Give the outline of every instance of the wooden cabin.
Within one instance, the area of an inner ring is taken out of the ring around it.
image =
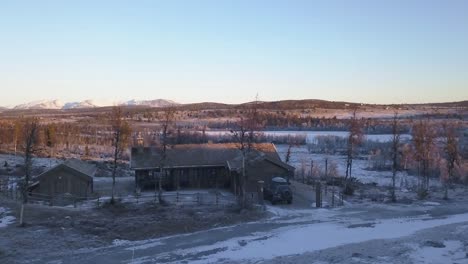
[[[37,193],[42,195],[46,195],[52,198],[63,195],[71,195],[77,198],[87,198],[93,193],[93,178],[97,168],[95,166],[76,159],[70,159],[46,171],[35,178],[36,182],[31,185],[29,189],[32,194]]]
[[[158,148],[150,147],[136,147],[131,150],[131,167],[135,172],[135,180],[136,188],[145,189],[154,188],[160,176],[162,176],[162,184],[164,189],[168,191],[173,190],[196,188],[221,188],[228,189],[237,194],[239,190],[240,175],[242,175],[242,153],[236,144],[189,144],[185,145],[176,145],[166,150],[166,158],[162,159],[163,153]],[[248,191],[255,192],[259,180],[267,180],[279,176],[288,178],[294,175],[294,168],[282,162],[273,144],[255,144],[253,149],[246,155],[246,173],[249,180],[246,187]]]

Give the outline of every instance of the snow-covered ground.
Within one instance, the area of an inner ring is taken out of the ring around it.
[[[17,165],[23,165],[24,163],[24,157],[18,154],[19,155],[4,154],[0,154],[0,166],[4,166],[6,161],[8,167],[14,168]],[[33,167],[51,168],[62,162],[61,160],[53,158],[44,158],[36,157],[32,159]]]
[[[13,223],[15,223],[14,222],[16,218],[13,216],[9,215],[11,211],[4,207],[0,207],[0,228],[3,228]]]
[[[430,246],[422,246],[415,244],[408,244],[414,251],[408,256],[416,263],[429,263],[433,264],[446,263],[468,263],[468,260],[466,254],[465,247],[462,241],[443,241],[440,246],[436,247]]]
[[[297,208],[286,205],[274,206],[266,206],[266,210],[272,215],[267,219],[222,227],[215,225],[210,229],[196,232],[132,241],[116,237],[106,245],[90,247],[87,240],[77,249],[64,249],[60,251],[45,250],[41,255],[26,252],[31,263],[71,263],[136,263],[140,264],[153,263],[253,263],[293,264],[320,263],[400,263],[404,264],[417,263],[468,263],[468,225],[467,190],[460,188],[458,192],[452,192],[451,200],[415,201],[411,204],[383,204],[366,202],[332,209],[314,208]],[[73,226],[67,226],[62,232],[73,230]],[[14,233],[16,229],[8,227],[4,229]],[[2,240],[0,235],[0,248]],[[157,223],[147,222],[152,225]],[[81,222],[75,222],[75,226]]]
[[[63,255],[53,255],[49,258],[39,258],[38,261],[53,261],[57,259],[65,260],[69,263],[132,263],[136,264],[157,263],[275,263],[405,263],[468,263],[468,210],[455,204],[421,203],[409,206],[376,204],[362,205],[331,209],[293,209],[289,207],[267,206],[267,210],[274,216],[258,222],[251,222],[233,226],[215,228],[197,232],[139,241],[115,240],[107,247],[80,250]]]
[[[291,149],[291,155],[289,164],[295,167],[297,173],[301,174],[301,168],[304,163],[307,173],[310,169],[311,163],[312,160],[314,162],[314,166],[319,166],[323,171],[325,167],[325,160],[328,159],[328,163],[329,169],[333,162],[337,165],[339,175],[345,175],[346,165],[346,157],[341,155],[330,155],[309,153],[307,146],[293,146]],[[368,170],[370,163],[368,160],[360,160],[356,159],[353,162],[352,176],[358,179],[363,183],[375,183],[379,186],[391,186],[392,180],[392,171],[376,171]],[[398,186],[404,189],[416,185],[418,178],[403,172],[399,172],[396,178],[397,186]],[[278,153],[283,162],[286,156],[288,145],[276,145]],[[431,178],[431,186],[440,186],[440,181]]]
[[[229,261],[235,261],[240,263],[247,262],[265,261],[277,257],[303,253],[335,247],[342,245],[378,239],[392,239],[407,236],[421,230],[449,224],[460,223],[468,221],[468,214],[461,214],[442,219],[433,219],[427,216],[403,219],[390,219],[368,224],[364,222],[363,226],[350,227],[348,223],[337,223],[331,222],[290,226],[277,229],[270,232],[260,232],[244,237],[236,237],[219,243],[182,250],[177,250],[170,253],[184,256],[193,254],[197,252],[219,252],[197,260],[191,260],[190,263],[217,263]],[[414,259],[426,258],[434,263],[446,263],[445,261],[454,256],[435,251],[424,249],[417,250],[414,254]],[[458,241],[448,243],[451,246],[443,251],[447,252],[459,250],[463,245]],[[136,259],[131,263],[148,263],[149,258]],[[438,260],[432,260],[430,256],[437,256]],[[313,237],[321,239],[310,239]]]

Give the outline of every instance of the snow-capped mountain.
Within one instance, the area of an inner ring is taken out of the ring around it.
[[[42,100],[38,101],[35,101],[23,104],[18,105],[13,108],[14,109],[62,109],[64,105],[63,103],[58,100]]]
[[[94,108],[99,106],[92,101],[94,100],[84,100],[86,101],[78,102],[71,102],[65,103],[62,109],[75,109],[90,108]]]
[[[45,100],[35,101],[23,104],[18,105],[12,108],[17,110],[38,109],[79,109],[101,107],[117,105],[124,106],[137,106],[160,107],[165,107],[169,106],[178,105],[179,104],[175,102],[170,100],[161,99],[149,100],[138,100],[132,99],[132,100],[116,102],[98,103],[93,100],[88,100],[71,102],[67,102],[63,103],[59,100],[53,99],[55,100]]]
[[[174,102],[174,101],[162,99],[148,100],[139,100],[131,99],[133,100],[126,101],[119,103],[119,105],[126,106],[140,106],[159,107],[165,107],[169,106],[178,105],[178,103]]]

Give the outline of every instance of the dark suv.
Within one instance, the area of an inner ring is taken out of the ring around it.
[[[292,191],[286,179],[280,177],[276,177],[272,179],[270,183],[265,186],[264,191],[264,199],[271,201],[273,205],[279,202],[286,202],[291,205],[293,199],[292,192]]]

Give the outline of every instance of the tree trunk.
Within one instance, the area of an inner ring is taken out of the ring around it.
[[[20,214],[20,220],[19,224],[22,228],[24,225],[24,210],[25,204],[24,201],[21,205]]]
[[[245,167],[245,155],[243,155],[242,161],[243,179],[242,189],[243,203],[243,208],[247,207],[246,206],[246,187],[247,183]]]
[[[161,205],[163,203],[162,194],[162,179],[164,174],[164,170],[161,166],[160,171],[159,179],[158,183],[158,200]]]
[[[392,202],[396,202],[396,196],[395,192],[396,186],[396,170],[394,167],[392,174],[392,183],[391,198]]]
[[[116,171],[117,163],[115,158],[114,161],[112,175],[112,189],[111,204],[114,204],[115,202],[115,183]]]

